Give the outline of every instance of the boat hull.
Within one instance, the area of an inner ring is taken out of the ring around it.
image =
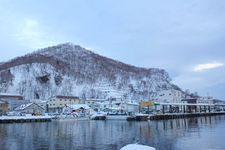
[[[126,115],[107,115],[106,118],[106,120],[128,120],[126,119],[130,116]]]

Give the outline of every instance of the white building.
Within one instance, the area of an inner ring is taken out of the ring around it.
[[[29,102],[35,103],[42,107],[43,109],[44,107],[45,113],[47,111],[47,107],[48,101],[44,100],[36,99],[34,99]]]
[[[106,101],[108,100],[105,99],[87,99],[89,100],[85,100],[85,104],[86,104],[94,110],[98,112],[99,110],[100,112],[101,105]]]
[[[172,89],[173,90],[166,90],[158,92],[157,97],[158,98],[156,98],[158,102],[165,103],[181,103],[182,97],[182,93],[181,91]]]
[[[64,96],[59,95],[49,98],[47,106],[47,110],[50,112],[56,112],[61,113],[64,106],[68,105],[79,104],[80,102],[80,101],[79,97],[73,96]]]
[[[63,113],[66,114],[71,114],[76,113],[80,114],[89,115],[92,110],[87,104],[73,104],[71,105],[67,105],[63,107]]]
[[[24,104],[16,108],[15,111],[20,113],[33,114],[37,114],[39,115],[44,114],[45,111],[44,108],[43,108],[37,104],[35,103],[27,103],[29,104]]]
[[[138,103],[136,103],[129,101],[125,101],[121,99],[110,99],[106,101],[105,101],[102,103],[100,103],[100,110],[103,111],[110,113],[117,114],[129,113],[133,113],[138,112],[139,108],[139,107]]]
[[[200,97],[197,99],[197,103],[200,104],[213,104],[214,102],[214,101],[213,97]]]

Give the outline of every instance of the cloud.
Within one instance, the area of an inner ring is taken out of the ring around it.
[[[216,68],[224,66],[224,64],[222,63],[216,62],[212,62],[214,63],[210,63],[200,64],[196,65],[193,69],[194,72],[199,72],[207,70]]]
[[[47,46],[52,45],[57,43],[55,39],[52,38],[51,34],[44,30],[43,26],[41,26],[41,25],[38,21],[34,19],[26,18],[20,25],[18,29],[16,34],[14,36],[21,44],[29,48],[41,48]]]

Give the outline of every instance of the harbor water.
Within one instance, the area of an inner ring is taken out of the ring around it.
[[[7,150],[62,150],[118,150],[122,147],[128,144],[137,142],[141,144],[148,145],[154,147],[158,150],[225,150],[225,115],[219,116],[210,116],[190,118],[156,121],[143,121],[143,122],[115,120],[111,121],[96,121],[92,120],[80,121],[57,121],[37,123],[24,123],[4,124],[0,124],[0,150]]]

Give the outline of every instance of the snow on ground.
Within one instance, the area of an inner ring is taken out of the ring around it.
[[[50,119],[53,117],[49,116],[37,116],[27,115],[25,116],[0,116],[0,120],[13,120],[28,119]]]
[[[120,149],[121,150],[157,150],[155,148],[143,145],[135,144],[129,144],[125,146]]]

